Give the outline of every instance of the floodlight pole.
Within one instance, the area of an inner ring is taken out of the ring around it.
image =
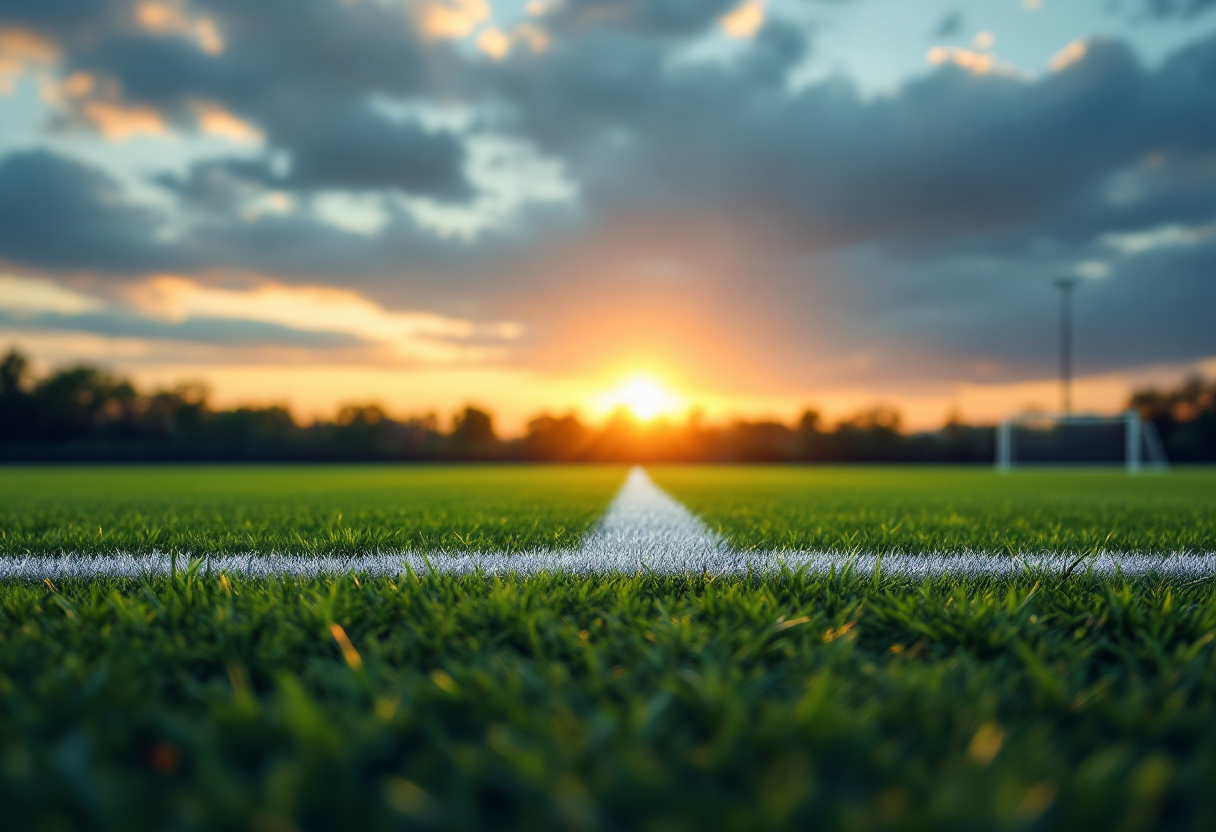
[[[1078,277],[1068,277],[1055,280],[1054,284],[1061,292],[1060,344],[1060,365],[1062,412],[1065,417],[1071,415],[1072,407],[1071,385],[1072,379],[1072,292],[1080,281]]]

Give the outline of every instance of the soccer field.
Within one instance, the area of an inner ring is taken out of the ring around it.
[[[1216,552],[1216,470],[1185,469],[1165,475],[1130,476],[1118,469],[1028,470],[1002,475],[985,468],[901,467],[670,467],[649,468],[652,478],[740,548],[888,552],[1086,553],[1100,549],[1139,553]]]
[[[624,466],[582,467],[400,466],[76,466],[0,469],[0,555],[167,551],[198,555],[264,553],[352,555],[376,551],[424,550],[505,551],[576,545],[612,498],[625,475]]]
[[[1212,550],[1216,478],[1209,470],[1139,478],[1103,473],[1017,473],[937,469],[653,468],[650,480],[621,468],[165,468],[5,469],[1,481],[5,563],[67,561],[113,552],[304,558],[340,554],[346,574],[254,578],[183,557],[175,575],[0,580],[0,806],[14,829],[805,829],[1208,829],[1216,825],[1211,773],[1216,767],[1216,574],[1014,568],[997,575],[950,570],[922,576],[855,569],[850,554],[986,551],[1004,557],[1113,551],[1162,557],[1179,551],[1202,567]],[[744,564],[749,553],[822,550],[842,555],[828,568],[567,570],[562,564],[627,564],[672,548],[684,558],[657,564]],[[399,558],[391,575],[356,570],[369,546]],[[400,573],[408,550],[446,568]],[[479,574],[447,567],[467,562],[495,567]],[[541,565],[510,574],[509,563]]]
[[[173,553],[187,557],[297,555],[356,557],[374,553],[473,554],[573,553],[594,541],[593,525],[615,519],[616,549],[647,545],[660,557],[666,548],[706,546],[742,554],[820,553],[922,556],[927,554],[1076,555],[1105,551],[1145,555],[1216,554],[1216,471],[1205,469],[1132,477],[1118,471],[1042,471],[1000,476],[985,468],[657,466],[635,484],[622,466],[454,466],[132,467],[7,468],[0,480],[0,554],[8,557]],[[760,566],[775,559],[751,558]]]

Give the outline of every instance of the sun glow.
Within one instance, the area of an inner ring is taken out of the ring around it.
[[[673,413],[679,409],[680,399],[649,376],[635,376],[626,381],[611,398],[614,405],[626,407],[638,420],[645,422],[662,415]]]

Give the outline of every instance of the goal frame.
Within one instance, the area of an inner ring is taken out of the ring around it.
[[[1124,456],[1122,463],[1111,462],[1132,474],[1146,470],[1159,471],[1168,470],[1169,465],[1162,443],[1152,422],[1143,420],[1138,410],[1130,409],[1114,416],[1057,414],[1036,413],[1007,418],[996,427],[995,468],[1001,472],[1008,472],[1019,466],[1082,465],[1086,463],[1070,463],[1066,461],[1018,463],[1016,457],[1016,443],[1015,430],[1018,426],[1046,422],[1071,425],[1100,425],[1123,424]]]

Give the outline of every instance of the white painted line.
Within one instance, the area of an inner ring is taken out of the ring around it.
[[[355,573],[373,576],[396,576],[408,571],[450,574],[533,575],[541,572],[578,574],[744,575],[801,569],[816,575],[846,570],[869,577],[877,569],[882,575],[913,579],[932,579],[947,576],[974,577],[1007,577],[1023,574],[1157,575],[1170,578],[1196,579],[1216,576],[1216,553],[1190,554],[1101,553],[1078,561],[1077,555],[1052,553],[1016,556],[982,552],[873,555],[825,551],[738,551],[657,486],[639,466],[634,468],[611,505],[579,549],[476,553],[468,552],[386,552],[354,556],[261,554],[208,556],[200,564],[200,572],[258,578],[334,576]],[[0,580],[29,580],[114,577],[134,578],[169,574],[175,563],[180,572],[192,562],[189,555],[115,553],[0,558]]]
[[[653,571],[667,573],[713,570],[722,571],[742,565],[741,556],[725,539],[710,530],[681,504],[655,485],[641,466],[635,466],[601,520],[587,537],[578,553],[579,571],[622,572]]]
[[[1012,558],[1006,554],[974,553],[859,555],[836,552],[762,551],[689,558],[673,552],[654,552],[642,557],[595,557],[581,550],[545,550],[517,553],[386,553],[348,557],[269,554],[213,555],[200,560],[200,575],[224,574],[253,578],[342,576],[348,574],[388,577],[399,576],[409,570],[419,573],[509,575],[527,576],[545,572],[587,575],[651,573],[661,575],[710,574],[724,576],[760,575],[800,568],[815,576],[848,570],[854,575],[869,576],[877,569],[882,576],[921,580],[950,576],[1003,578],[1021,575],[1123,575],[1130,577],[1153,575],[1173,579],[1216,578],[1216,554],[1173,554],[1105,553],[1077,562],[1076,555],[1030,554]],[[77,554],[0,559],[0,580],[135,578],[170,574],[172,559],[168,554],[119,554]],[[180,554],[176,560],[179,575],[191,562],[188,557]]]

